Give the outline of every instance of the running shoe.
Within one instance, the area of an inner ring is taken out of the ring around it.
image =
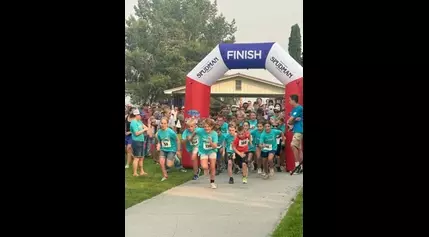
[[[193,180],[198,180],[199,178],[199,176],[198,175],[194,175],[193,178]]]
[[[243,184],[247,184],[247,177],[243,177],[242,180]]]
[[[167,180],[167,177],[163,177],[161,180],[162,183],[163,181]]]
[[[258,167],[257,174],[261,175],[262,174],[262,170],[263,169],[259,168]]]
[[[229,180],[229,184],[234,184],[234,180],[233,177],[230,177]]]
[[[210,187],[213,189],[216,189],[217,187],[218,186],[214,183],[210,183]]]
[[[129,165],[127,165],[126,164],[125,169],[128,169],[129,167]]]
[[[272,177],[273,177],[274,173],[274,169],[272,167],[269,172],[269,176]]]

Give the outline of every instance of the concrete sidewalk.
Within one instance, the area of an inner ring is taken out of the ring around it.
[[[235,184],[228,184],[228,176],[223,173],[216,178],[218,189],[209,189],[209,180],[201,178],[196,181],[191,181],[171,189],[161,194],[125,210],[125,237],[132,237],[239,237],[243,236],[250,237],[260,237],[269,236],[275,228],[285,211],[303,183],[302,175],[291,176],[287,173],[276,173],[270,180],[264,180],[254,173],[249,174],[248,184],[242,184],[240,175],[234,175]]]

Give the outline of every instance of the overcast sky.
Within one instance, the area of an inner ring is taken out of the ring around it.
[[[219,12],[223,14],[229,22],[235,18],[236,22],[237,30],[235,34],[237,43],[258,42],[278,42],[281,46],[287,50],[288,42],[290,31],[292,25],[298,23],[301,29],[301,34],[303,37],[303,0],[217,0]],[[230,70],[228,74],[239,72],[279,83],[270,73],[265,70],[255,69],[250,70]],[[133,6],[139,1],[136,0],[125,0],[125,16],[127,17],[134,12]]]

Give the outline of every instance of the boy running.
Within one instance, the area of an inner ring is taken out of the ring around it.
[[[242,180],[243,184],[247,184],[248,169],[247,165],[248,161],[248,151],[249,147],[248,146],[251,141],[250,135],[249,133],[245,131],[244,127],[240,126],[237,131],[237,135],[233,143],[233,147],[235,154],[236,158],[235,160],[237,164],[242,166],[242,176],[243,174]]]

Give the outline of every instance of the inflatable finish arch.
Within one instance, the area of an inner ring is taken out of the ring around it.
[[[210,98],[211,86],[230,69],[266,69],[282,83],[285,85],[285,105],[287,116],[292,109],[288,102],[290,94],[298,94],[302,105],[302,89],[303,69],[301,65],[297,62],[277,43],[238,43],[236,44],[219,44],[188,74],[186,80],[185,103],[185,117],[195,116],[205,118],[209,116]],[[294,169],[294,161],[293,154],[289,145],[292,135],[288,132],[286,142],[286,167],[288,171]],[[192,167],[189,155],[185,153],[182,162],[185,167]]]

